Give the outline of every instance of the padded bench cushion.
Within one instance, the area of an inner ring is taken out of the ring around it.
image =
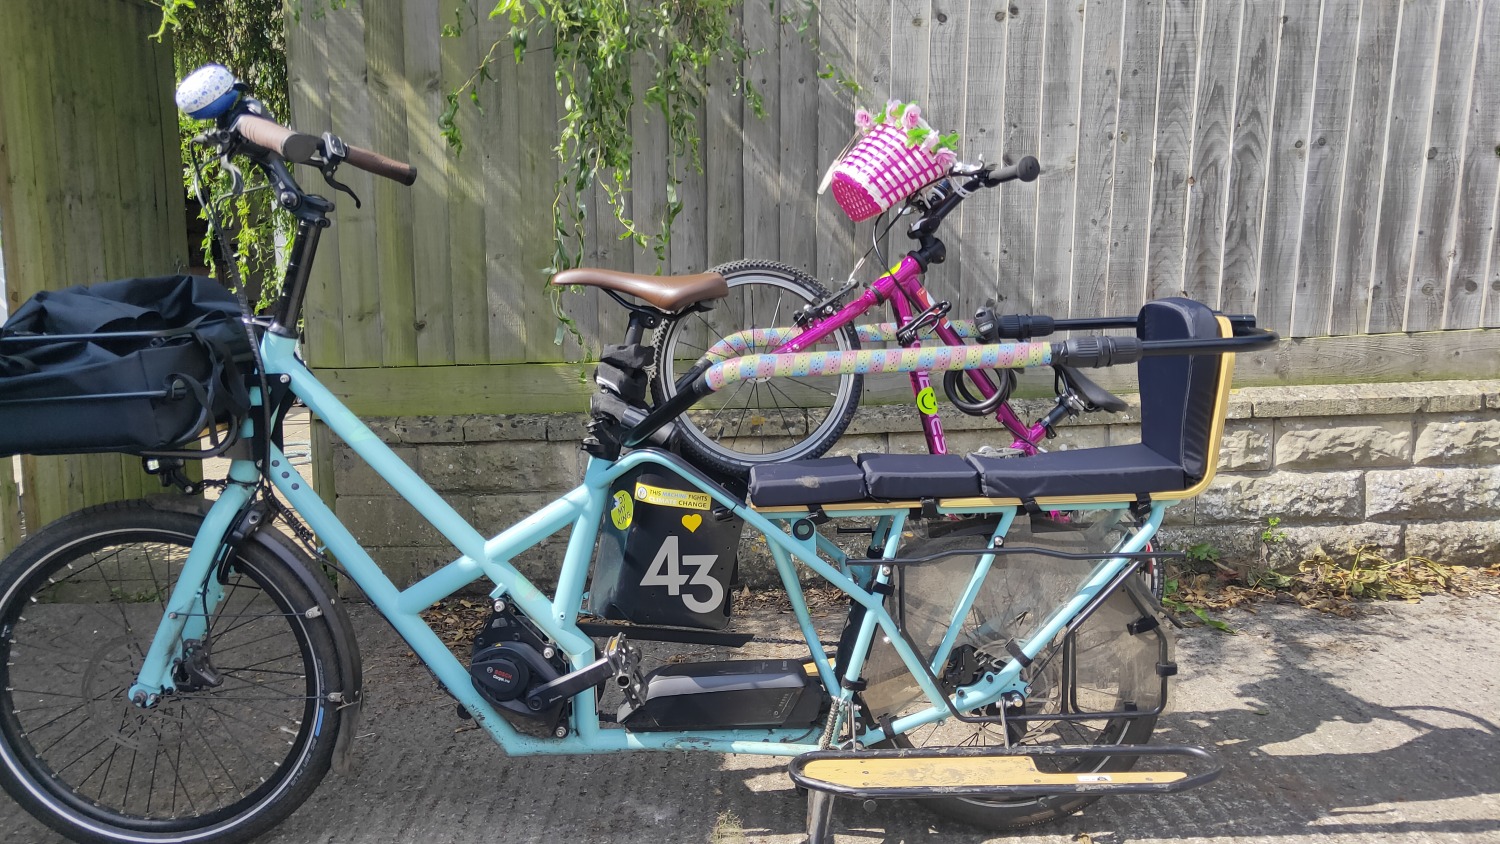
[[[950,454],[944,455],[920,454],[862,454],[858,459],[863,470],[868,493],[872,498],[890,500],[917,500],[927,498],[970,497],[979,495],[979,472],[963,456]]]
[[[1063,496],[1181,491],[1190,485],[1183,468],[1145,445],[1136,444],[1043,453],[1024,457],[993,457],[970,455],[968,460],[980,473],[982,495],[990,497],[1030,498]]]
[[[756,507],[821,504],[863,500],[866,494],[865,477],[860,467],[848,456],[755,465],[751,471],[749,481],[749,497]]]

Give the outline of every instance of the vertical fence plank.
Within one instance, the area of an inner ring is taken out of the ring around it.
[[[57,250],[23,249],[19,246],[57,230],[47,228],[45,216],[57,214],[60,222],[61,210],[57,203],[46,201],[47,185],[57,176],[56,145],[37,146],[33,138],[41,133],[40,121],[26,119],[51,92],[37,90],[51,84],[44,53],[45,31],[32,29],[33,6],[23,5],[11,11],[7,19],[8,33],[28,32],[28,42],[34,48],[17,51],[7,72],[0,75],[0,130],[0,203],[0,243],[10,245],[2,251],[7,279],[7,312],[12,314],[44,276],[42,261],[61,261]]]
[[[21,532],[19,490],[16,482],[15,471],[15,462],[11,457],[0,458],[0,557],[7,554],[20,542]]]
[[[1236,86],[1233,131],[1230,150],[1230,169],[1227,185],[1223,256],[1219,277],[1218,306],[1227,313],[1254,312],[1264,208],[1268,178],[1267,159],[1273,109],[1273,78],[1276,70],[1279,3],[1247,2],[1244,7]]]
[[[773,119],[779,121],[779,195],[784,211],[778,219],[781,260],[812,274],[817,274],[817,227],[807,223],[815,217],[816,190],[818,177],[818,126],[815,116],[819,101],[816,58],[798,29],[804,24],[809,27],[805,37],[816,38],[817,20],[801,21],[800,14],[811,14],[809,7],[787,12],[801,22],[783,24],[780,28],[780,87]]]
[[[170,98],[173,85],[170,46],[146,40],[156,26],[151,7],[134,3],[63,0],[39,11],[24,6],[9,10],[5,28],[0,31],[0,54],[15,58],[0,82],[0,197],[11,308],[37,291],[114,278],[169,272],[186,264],[185,224],[175,114]],[[21,458],[25,525],[31,531],[79,507],[133,494],[142,488],[138,461],[111,454]],[[0,527],[6,544],[18,539],[13,461],[7,458],[0,473]]]
[[[1004,122],[1004,84],[1007,8],[971,2],[968,27],[968,69],[961,151],[964,159],[999,163]],[[982,302],[999,294],[1000,196],[988,193],[964,204],[960,235],[966,246],[964,261],[960,269],[959,313],[965,316]]]
[[[635,269],[636,247],[631,241],[620,239],[625,231],[608,199],[605,182],[614,185],[614,172],[600,172],[595,180],[589,214],[588,227],[592,230],[591,264],[598,267],[629,272]],[[600,343],[617,341],[623,334],[627,312],[599,291],[584,288],[576,292],[562,293],[560,306],[569,314],[594,312],[595,329]],[[620,202],[627,220],[633,212],[632,194],[627,190],[620,193]],[[492,284],[511,284],[502,278],[492,278]],[[740,225],[736,208],[734,225]]]
[[[827,285],[840,286],[854,267],[862,250],[857,243],[854,226],[829,193],[812,199],[816,204],[817,258],[816,275]],[[832,79],[819,80],[817,109],[817,156],[814,172],[819,179],[841,154],[854,134],[853,103],[857,96]],[[856,43],[855,0],[826,0],[821,5],[819,20],[819,39],[824,60],[845,74],[857,77],[855,58]],[[826,68],[820,68],[820,72],[831,72]]]
[[[1040,147],[1043,175],[1037,180],[1037,239],[1036,268],[1030,301],[1038,313],[1068,316],[1075,244],[1075,195],[1078,173],[1079,138],[1078,134],[1082,48],[1085,24],[1080,6],[1048,3],[1042,62]]]
[[[895,0],[855,0],[856,22],[856,79],[864,88],[860,94],[860,103],[874,115],[883,109],[890,98],[909,94],[895,90],[892,81],[896,59],[892,54],[893,36],[892,29],[896,25]],[[863,253],[871,244],[871,222],[866,222],[855,225],[855,237]],[[873,266],[865,267],[864,278],[870,278],[887,268],[880,265],[881,255],[872,257]],[[886,250],[891,238],[881,238],[878,249]]]
[[[559,114],[559,99],[556,94],[553,66],[547,51],[534,49],[516,69],[515,99],[520,130],[517,147],[500,153],[519,160],[519,188],[517,216],[506,221],[504,225],[517,226],[517,221],[529,218],[543,222],[542,230],[522,228],[522,239],[516,261],[500,279],[506,279],[511,308],[518,310],[523,322],[525,337],[523,361],[557,360],[558,352],[555,342],[559,326],[548,290],[549,278],[545,271],[552,262],[554,249],[551,209],[558,169],[554,146]],[[552,34],[543,32],[541,42],[545,44]]]
[[[873,113],[883,108],[888,98],[894,95],[891,85],[892,61],[891,49],[892,7],[895,0],[855,0],[856,40],[856,80],[863,87],[861,103]]]
[[[1152,160],[1151,201],[1144,300],[1183,294],[1186,213],[1192,151],[1193,107],[1199,46],[1199,7],[1189,0],[1167,0],[1162,33],[1161,60],[1157,78],[1157,103]]]
[[[1314,82],[1314,101],[1308,156],[1297,283],[1294,292],[1291,327],[1295,336],[1317,336],[1327,332],[1330,316],[1331,282],[1337,238],[1337,224],[1341,210],[1338,203],[1343,184],[1344,153],[1348,135],[1355,54],[1362,12],[1358,0],[1325,0]]]
[[[461,156],[448,153],[443,156],[447,187],[448,251],[447,283],[452,292],[453,346],[454,362],[461,364],[475,364],[488,362],[488,340],[484,237],[486,212],[482,179],[481,116],[471,100],[464,94],[453,120],[468,147]],[[454,39],[445,39],[441,57],[442,71],[440,94],[457,90],[476,70],[490,42],[485,40],[471,9],[463,0],[445,0],[443,7],[444,21],[453,21],[456,15],[465,16],[463,35]]]
[[[439,133],[438,119],[445,109],[438,5],[428,0],[402,3],[404,77],[407,93],[404,112],[408,143],[408,162],[416,167],[421,177],[405,191],[412,210],[412,256],[413,308],[410,319],[414,327],[417,363],[421,365],[450,365],[454,359],[453,285],[459,281],[450,275],[448,197],[454,191],[448,183],[446,145]]]
[[[1035,155],[1042,164],[1044,177],[1050,160],[1041,147],[1038,131],[1041,121],[1042,41],[1046,28],[1046,5],[1042,3],[1012,3],[1006,22],[1004,102],[1001,155],[1019,160],[1024,155]],[[998,243],[999,281],[996,298],[1001,303],[1010,302],[1004,309],[1019,312],[1033,311],[1032,290],[1036,272],[1037,228],[1036,215],[1038,182],[1027,184],[1011,183],[1000,188],[1000,230]]]
[[[1446,297],[1446,289],[1457,232],[1456,212],[1460,189],[1460,169],[1477,56],[1482,32],[1480,16],[1492,13],[1486,4],[1454,0],[1445,6],[1438,73],[1428,136],[1421,205],[1417,217],[1417,229],[1403,329],[1410,332],[1441,329]]]
[[[711,83],[708,92],[705,161],[705,168],[715,178],[709,178],[706,187],[707,215],[707,260],[711,266],[745,257],[744,238],[744,201],[745,163],[742,132],[744,121],[756,119],[749,112],[745,98],[736,88],[737,68],[720,61],[710,73]]]
[[[1073,316],[1102,316],[1106,302],[1117,137],[1122,61],[1122,32],[1124,4],[1107,0],[1092,0],[1086,7],[1080,79],[1082,84],[1078,129],[1078,158],[1073,246],[1074,250],[1069,312]]]
[[[1150,213],[1152,164],[1151,156],[1157,100],[1157,77],[1166,4],[1161,0],[1128,0],[1125,12],[1113,175],[1107,289],[1102,312],[1112,315],[1133,314],[1141,307],[1145,287],[1148,228]]]
[[[933,0],[928,28],[930,32],[930,71],[926,97],[921,102],[923,117],[939,133],[962,131],[966,120],[966,90],[968,82],[970,0]],[[994,196],[985,196],[980,202],[966,203],[947,219],[941,232],[948,251],[945,263],[929,269],[927,285],[933,291],[935,301],[945,300],[956,306],[954,313],[963,315],[975,297],[962,287],[963,269],[969,250],[963,234],[964,219],[972,208],[984,202],[993,202]]]
[[[1336,249],[1331,279],[1329,334],[1342,335],[1362,332],[1367,322],[1369,278],[1378,234],[1378,204],[1385,172],[1383,154],[1390,99],[1395,44],[1399,36],[1398,22],[1403,5],[1379,0],[1366,0],[1363,8],[1350,111]]]
[[[1368,315],[1363,330],[1369,333],[1399,332],[1403,323],[1414,240],[1417,204],[1421,194],[1421,181],[1426,159],[1426,137],[1431,118],[1444,6],[1438,3],[1415,3],[1403,5],[1400,32],[1395,52],[1391,98],[1382,167],[1383,183],[1379,199],[1379,228],[1368,291],[1369,302]]]
[[[288,53],[287,62],[290,125],[310,134],[329,130],[355,144],[368,143],[369,138],[355,138],[350,132],[353,127],[342,125],[333,119],[330,88],[334,74],[349,72],[332,53],[335,47],[326,16],[306,10],[298,16],[289,12],[284,15]],[[337,367],[345,364],[345,348],[352,346],[364,350],[344,327],[345,314],[355,310],[356,306],[341,293],[341,234],[354,209],[354,202],[345,200],[338,202],[338,225],[327,228],[321,235],[318,260],[314,262],[304,309],[305,317],[304,346],[309,364],[319,367]],[[341,58],[363,64],[362,43],[356,40],[357,56],[347,55]],[[340,179],[351,184],[357,168],[347,168]],[[347,83],[334,93],[351,97],[356,94]],[[362,13],[356,8],[347,10],[338,23]],[[353,189],[363,198],[371,195],[357,187]],[[304,168],[298,177],[310,172]]]
[[[388,179],[374,178],[373,194],[376,265],[379,277],[378,300],[383,365],[406,366],[418,363],[414,322],[415,294],[413,275],[413,218],[409,189]],[[403,7],[418,0],[365,4],[364,9],[366,18],[365,45],[375,150],[398,160],[409,159],[408,133],[405,114],[411,103],[411,87],[406,78],[406,62],[403,34]]]
[[[1500,9],[1491,3],[1482,8],[1474,70],[1469,83],[1466,139],[1460,176],[1454,249],[1449,276],[1444,287],[1447,298],[1445,316],[1441,327],[1447,329],[1467,329],[1483,326],[1484,290],[1495,224],[1494,199],[1500,168],[1500,95]]]
[[[1492,226],[1492,238],[1490,252],[1482,279],[1481,312],[1481,326],[1491,328],[1500,328],[1500,184],[1497,184],[1495,202],[1491,212]]]
[[[746,109],[743,126],[744,143],[743,147],[744,177],[742,214],[745,257],[774,260],[781,254],[780,231],[780,122],[768,99],[768,113],[763,117],[755,115],[751,109]],[[781,89],[780,40],[774,16],[747,7],[744,24],[747,42],[757,53],[749,62],[746,72],[757,89],[770,99]]]
[[[655,65],[649,61],[639,61],[633,69],[632,82],[638,101],[631,114],[632,140],[632,178],[631,183],[632,217],[638,231],[651,236],[661,233],[666,209],[667,161],[668,136],[665,116],[657,107],[642,100],[649,100],[648,91],[656,83],[653,76]],[[637,246],[633,251],[634,271],[644,275],[665,272],[665,253]]]
[[[519,153],[522,134],[519,87],[520,69],[512,58],[511,43],[498,23],[486,22],[479,27],[484,42],[500,41],[491,70],[493,80],[479,89],[480,105],[487,116],[481,127],[486,213],[484,222],[490,361],[495,362],[518,362],[526,359],[526,317],[519,293],[526,282],[521,244],[529,231],[523,223],[530,216],[541,217],[537,210],[521,192],[525,166]],[[530,229],[534,237],[550,235],[550,225]],[[595,203],[603,214],[604,203]],[[609,178],[613,174],[601,174],[601,178]]]
[[[1203,21],[1202,51],[1199,58],[1190,177],[1186,214],[1187,224],[1182,288],[1188,296],[1217,308],[1225,235],[1224,222],[1230,174],[1230,146],[1235,115],[1238,57],[1246,0],[1220,0]]]
[[[1490,252],[1482,278],[1481,313],[1481,325],[1490,328],[1500,327],[1500,184],[1497,184],[1496,194],[1492,208],[1492,238]]]
[[[677,274],[702,272],[709,267],[707,259],[707,173],[701,165],[705,150],[700,146],[698,150],[699,161],[695,163],[690,159],[675,165],[673,172],[679,173],[682,183],[677,189],[678,200],[681,204],[681,210],[673,225],[668,271]],[[708,110],[706,100],[693,110],[695,131],[704,132]]]
[[[891,98],[904,102],[914,101],[925,106],[930,101],[929,90],[931,81],[933,0],[891,0],[890,46],[891,56],[890,60]]]
[[[380,266],[377,250],[370,247],[377,230],[377,203],[376,185],[377,177],[355,168],[344,168],[340,175],[364,201],[361,208],[350,202],[341,202],[334,228],[336,240],[320,248],[324,255],[316,264],[327,262],[329,247],[336,247],[338,273],[330,279],[329,293],[340,298],[330,306],[342,315],[342,334],[336,337],[346,366],[380,366],[384,353]],[[369,72],[366,10],[362,4],[351,4],[348,8],[329,13],[326,23],[329,122],[337,133],[355,145],[366,145],[389,155],[377,146]]]
[[[1290,337],[1292,296],[1297,277],[1298,253],[1302,231],[1301,217],[1304,198],[1310,121],[1313,107],[1313,83],[1322,7],[1293,0],[1283,0],[1278,31],[1277,64],[1270,138],[1268,146],[1266,195],[1255,308],[1260,322]]]

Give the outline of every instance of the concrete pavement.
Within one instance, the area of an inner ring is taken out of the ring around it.
[[[1225,616],[1241,633],[1230,637],[1201,627],[1179,633],[1174,704],[1157,729],[1162,740],[1207,745],[1222,754],[1226,774],[1214,784],[1173,797],[1111,797],[1062,822],[1000,837],[948,823],[909,803],[882,803],[873,814],[841,802],[833,819],[840,844],[985,841],[1123,844],[1154,842],[1500,842],[1500,598],[1472,597],[1375,606],[1361,619],[1335,619],[1294,607],[1268,605]],[[329,776],[305,806],[263,841],[374,844],[466,842],[799,842],[804,810],[778,759],[686,754],[508,760],[484,735],[455,718],[452,703],[374,613],[360,607],[355,617],[365,655],[367,713],[356,744],[358,764],[354,777]],[[0,842],[49,842],[60,840],[0,797]]]

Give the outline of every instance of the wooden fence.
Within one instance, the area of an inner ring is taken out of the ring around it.
[[[1344,336],[1266,365],[1269,370],[1308,367],[1308,380],[1484,375],[1500,369],[1495,332],[1455,331],[1500,326],[1500,266],[1494,265],[1500,162],[1500,3],[1475,0],[1012,0],[823,0],[818,33],[825,52],[867,87],[861,101],[878,106],[889,96],[918,100],[938,125],[962,131],[965,157],[1039,156],[1044,176],[970,201],[945,230],[951,257],[928,282],[962,312],[992,296],[1014,310],[1077,316],[1133,312],[1146,298],[1183,293],[1228,311],[1250,312],[1290,337]],[[440,25],[472,3],[396,0],[301,18],[290,35],[294,123],[308,132],[332,127],[347,139],[414,162],[422,176],[413,190],[351,174],[364,209],[344,199],[318,265],[308,348],[312,362],[347,391],[377,397],[355,407],[376,414],[559,409],[577,406],[579,368],[556,365],[581,355],[571,340],[560,346],[541,271],[551,260],[550,196],[559,169],[551,150],[559,108],[544,50],[517,67],[503,62],[497,80],[479,89],[483,114],[467,108],[459,115],[469,148],[455,157],[435,131],[445,92],[462,82],[500,28],[482,19],[464,38],[439,39]],[[851,101],[817,78],[818,59],[756,4],[746,4],[744,28],[758,55],[749,76],[767,96],[768,116],[755,120],[720,71],[702,108],[704,174],[688,178],[667,261],[623,247],[612,219],[595,214],[590,262],[644,272],[690,272],[743,256],[779,259],[841,282],[867,241],[814,186],[851,133]],[[637,115],[632,211],[638,220],[657,217],[666,203],[663,122]],[[620,322],[614,304],[590,293],[563,300],[592,343],[616,339]]]
[[[58,0],[48,3],[8,3],[0,30],[0,53],[8,63],[0,78],[0,218],[10,311],[35,292],[120,277],[163,274],[185,267],[187,254],[176,117],[172,101],[173,73],[171,48],[148,40],[160,19],[160,9],[138,0]],[[141,496],[161,486],[141,472],[139,459],[119,454],[22,458],[23,510],[30,529],[87,504]],[[9,457],[0,459],[0,553],[19,538],[17,491]]]

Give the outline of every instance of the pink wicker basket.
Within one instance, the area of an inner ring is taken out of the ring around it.
[[[932,153],[920,145],[908,146],[905,132],[897,127],[882,123],[872,127],[834,167],[832,186],[834,197],[844,212],[855,222],[864,221],[893,206],[942,174],[943,168]]]

